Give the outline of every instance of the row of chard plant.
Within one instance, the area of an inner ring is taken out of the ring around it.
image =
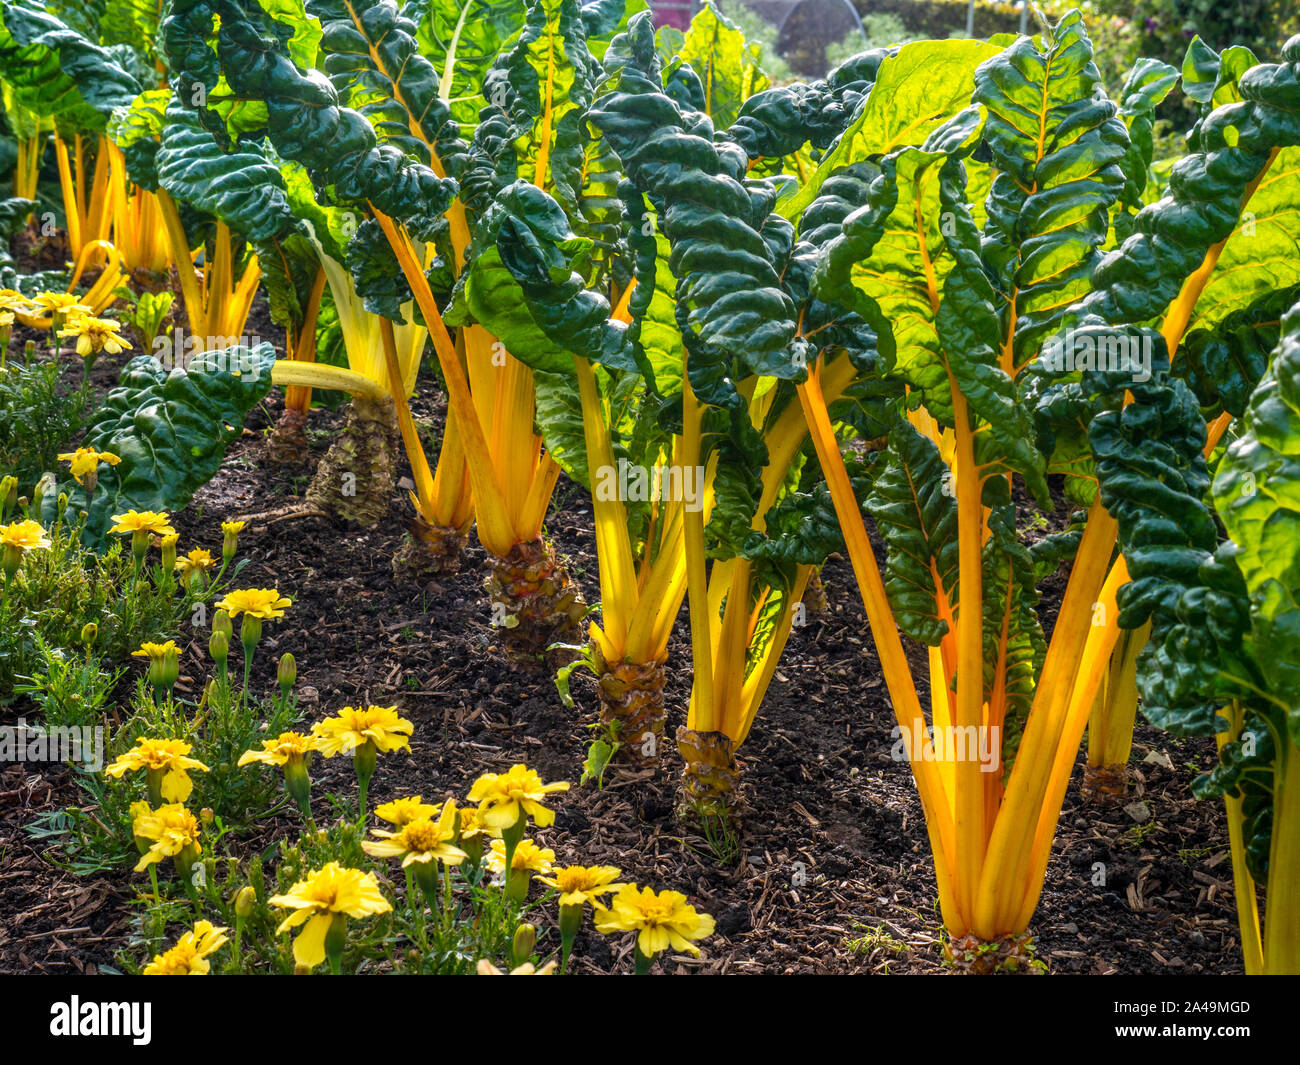
[[[456,568],[472,525],[492,561],[494,616],[516,654],[535,659],[572,641],[588,610],[542,530],[559,473],[591,491],[601,598],[576,664],[595,673],[608,753],[642,768],[659,760],[670,636],[687,603],[693,683],[679,747],[687,808],[708,821],[736,814],[741,750],[773,679],[805,591],[832,552],[848,556],[925,812],[950,957],[976,970],[1023,964],[1064,797],[1087,728],[1087,789],[1122,794],[1136,711],[1173,734],[1217,736],[1221,762],[1194,789],[1225,800],[1247,971],[1300,970],[1300,905],[1280,887],[1300,872],[1299,451],[1300,292],[1300,38],[1274,63],[1193,40],[1182,70],[1144,58],[1119,86],[1103,86],[1081,15],[1043,19],[1035,36],[922,42],[860,54],[817,82],[770,86],[757,51],[708,4],[685,33],[655,27],[639,0],[306,0],[173,0],[166,17],[132,29],[1,3],[0,60],[12,130],[53,126],[72,251],[99,240],[107,272],[175,266],[191,331],[198,337],[238,338],[259,280],[286,335],[286,356],[241,385],[232,422],[273,382],[287,390],[273,449],[302,454],[314,388],[350,393],[350,418],[317,472],[306,505],[363,523],[383,520],[403,452],[413,472],[411,535],[393,566],[412,577]],[[102,507],[183,503],[198,473],[157,472],[171,499],[139,498],[150,459],[122,444],[124,463],[101,480]],[[447,399],[447,421],[432,462],[409,404],[426,344]],[[1181,160],[1153,169],[1155,109],[1175,91],[1200,108]],[[626,493],[608,483],[618,468],[658,471],[675,492]],[[995,736],[995,772],[932,738]],[[1064,571],[1065,597],[1049,627],[1039,611],[1042,581]],[[1027,515],[1075,508],[1066,528],[1028,535]],[[17,171],[30,200],[35,141],[26,140]],[[324,362],[318,335],[336,338],[337,358]]]

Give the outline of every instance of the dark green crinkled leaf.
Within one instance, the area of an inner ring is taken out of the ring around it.
[[[935,600],[940,589],[951,603],[956,604],[958,571],[957,506],[949,471],[934,444],[903,421],[890,434],[888,447],[878,458],[866,507],[876,522],[887,549],[885,584],[893,615],[903,633],[932,647],[949,631]]]
[[[145,88],[122,65],[110,51],[65,25],[57,18],[35,6],[0,0],[0,73],[20,104],[42,116],[56,116],[75,130],[102,131],[112,110],[127,105]]]
[[[1091,275],[1109,228],[1109,211],[1125,184],[1119,165],[1130,149],[1126,128],[1101,88],[1092,48],[1078,11],[1066,15],[1041,41],[1025,37],[978,68],[973,99],[989,111],[983,134],[996,172],[988,202],[988,222],[983,235],[982,256],[995,272],[998,288],[1014,300],[1015,319],[1012,349],[1015,371],[1029,362],[1091,286]]]
[[[232,98],[266,104],[266,133],[280,156],[306,167],[318,189],[330,187],[337,200],[352,203],[363,211],[369,203],[406,224],[417,239],[431,239],[445,226],[442,216],[455,192],[455,183],[440,179],[429,167],[411,160],[396,146],[381,142],[371,122],[361,113],[341,105],[338,91],[320,71],[304,69],[293,60],[289,44],[293,28],[232,0],[174,0],[163,30],[166,50],[184,106],[194,101],[183,87],[201,83],[211,95],[223,74]],[[198,108],[201,124],[215,131],[226,131],[227,121],[218,111]]]
[[[1166,197],[1136,214],[1132,235],[1099,263],[1087,309],[1109,323],[1144,322],[1161,316],[1179,293],[1188,275],[1201,266],[1213,245],[1229,239],[1238,225],[1248,187],[1261,176],[1274,150],[1300,145],[1300,39],[1298,35],[1284,46],[1282,64],[1260,64],[1245,71],[1235,83],[1241,101],[1215,108],[1198,125],[1195,151],[1174,165]]]
[[[153,356],[137,356],[125,366],[119,385],[108,393],[83,442],[85,446],[117,454],[122,461],[116,466],[103,466],[91,504],[86,529],[87,542],[102,543],[112,515],[129,509],[175,511],[185,507],[194,493],[219,470],[227,445],[241,434],[246,413],[270,391],[275,351],[265,342],[251,349],[239,347],[192,356],[186,367],[167,371]],[[70,495],[73,512],[85,507],[84,497],[78,488]]]

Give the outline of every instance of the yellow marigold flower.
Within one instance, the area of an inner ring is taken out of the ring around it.
[[[120,323],[114,320],[99,318],[89,314],[68,314],[63,327],[57,333],[62,338],[76,338],[76,352],[84,358],[103,351],[115,354],[132,348],[131,342],[120,335]]]
[[[597,911],[606,908],[599,896],[623,886],[613,883],[621,873],[620,868],[609,866],[588,866],[572,865],[552,870],[551,877],[539,876],[538,881],[560,891],[559,906],[580,906],[589,901]]]
[[[305,924],[293,943],[294,959],[300,965],[313,968],[325,959],[325,939],[337,914],[357,918],[391,911],[391,904],[383,897],[374,874],[343,867],[336,862],[330,862],[321,869],[310,872],[307,878],[293,885],[287,893],[269,898],[270,905],[294,909],[276,931],[281,933]]]
[[[208,767],[198,760],[188,757],[192,745],[180,740],[140,738],[135,747],[125,752],[105,769],[106,773],[115,778],[120,778],[129,771],[142,770],[164,773],[161,782],[161,796],[169,802],[183,803],[192,792],[193,784],[188,774],[189,770],[208,771]]]
[[[181,573],[182,578],[187,578],[195,572],[202,572],[215,568],[215,562],[210,552],[206,549],[194,548],[186,555],[178,558],[175,568]]]
[[[634,931],[638,933],[637,948],[644,957],[651,958],[669,947],[695,955],[700,953],[693,943],[714,933],[715,922],[711,915],[697,913],[681,893],[668,890],[657,893],[649,887],[642,889],[633,884],[623,884],[609,901],[608,908],[597,912],[595,918],[597,929],[603,933]]]
[[[34,310],[33,301],[29,299],[20,292],[13,289],[0,289],[0,307],[11,313],[29,313]]]
[[[460,840],[472,839],[484,834],[492,835],[493,831],[482,824],[476,807],[459,807],[460,821],[460,832],[459,836]]]
[[[7,309],[0,309],[0,328],[9,328],[13,326],[15,319],[15,312]]]
[[[525,874],[531,872],[548,873],[552,870],[555,854],[553,850],[539,847],[532,840],[524,838],[519,841],[512,856],[511,869],[512,875]],[[494,873],[501,874],[505,873],[505,843],[500,839],[492,841],[490,854],[488,858],[489,867]]]
[[[476,964],[477,975],[553,975],[558,967],[558,963],[553,960],[548,962],[540,968],[535,967],[532,962],[526,962],[511,970],[508,974],[486,959],[482,959]]]
[[[240,755],[237,765],[241,767],[256,762],[272,766],[282,767],[296,759],[300,760],[320,748],[317,737],[293,731],[286,731],[275,738],[262,741],[263,751],[249,750]]]
[[[46,537],[43,527],[35,520],[27,519],[0,526],[0,548],[11,549],[23,555],[33,550],[48,549],[52,542]]]
[[[429,804],[422,802],[421,796],[405,797],[382,804],[375,809],[376,816],[399,829],[413,821],[424,818],[431,819],[438,817],[442,810],[442,804]]]
[[[173,535],[176,531],[170,524],[169,515],[165,512],[143,511],[129,510],[123,514],[113,515],[112,520],[115,524],[109,531],[113,533],[134,533],[147,532],[162,536]]]
[[[237,535],[243,530],[247,523],[241,520],[236,521],[223,521],[221,524],[223,535]]]
[[[191,848],[196,853],[200,845],[201,831],[199,822],[189,810],[178,802],[160,806],[157,810],[140,811],[134,819],[132,831],[135,838],[152,841],[152,845],[143,855],[135,868],[136,873],[145,870],[148,866],[168,857],[174,858]]]
[[[68,292],[51,292],[47,291],[38,294],[31,302],[37,307],[53,315],[62,313],[66,316],[72,316],[91,313],[91,308],[80,303],[78,297]]]
[[[379,829],[372,830],[376,840],[366,840],[362,842],[363,851],[373,857],[402,857],[403,868],[415,863],[430,863],[436,860],[449,865],[458,865],[469,856],[451,843],[455,838],[455,821],[456,811],[454,805],[448,804],[437,821],[424,817],[410,821],[395,832]]]
[[[179,654],[179,649],[173,640],[169,640],[164,643],[143,642],[140,649],[130,653],[136,657],[148,657],[155,660],[161,660],[169,653]]]
[[[84,486],[87,475],[96,474],[100,461],[115,466],[121,462],[120,457],[110,452],[100,452],[88,447],[79,447],[72,453],[62,453],[57,456],[59,461],[65,461],[70,463],[70,471],[75,480]]]
[[[293,604],[288,598],[281,597],[277,589],[245,589],[232,591],[216,604],[216,608],[226,610],[231,619],[241,613],[245,613],[262,620],[278,619],[284,617],[284,610]]]
[[[377,751],[386,753],[404,748],[409,751],[409,737],[413,731],[413,724],[398,715],[396,707],[383,707],[372,705],[365,708],[345,707],[335,716],[314,724],[313,733],[320,739],[320,750],[327,758],[342,753],[350,754],[368,741],[373,743]]]
[[[191,931],[185,932],[174,946],[159,954],[143,969],[143,975],[207,975],[210,971],[208,957],[229,941],[228,928],[221,926],[214,926],[209,920],[199,920]]]
[[[468,795],[470,801],[479,803],[479,821],[485,828],[497,832],[510,828],[526,814],[532,816],[538,827],[547,827],[554,822],[554,812],[541,804],[549,793],[567,791],[570,785],[566,782],[543,784],[539,775],[522,764],[516,764],[503,774],[488,773],[481,776],[475,781]]]

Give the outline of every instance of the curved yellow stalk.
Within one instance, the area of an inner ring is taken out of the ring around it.
[[[199,277],[193,268],[190,248],[175,202],[169,194],[160,187],[156,195],[162,216],[172,260],[175,265],[182,290],[182,296],[191,333],[197,336],[208,336],[206,305],[200,286]]]
[[[1227,818],[1235,900],[1241,937],[1245,972],[1248,976],[1264,974],[1264,961],[1256,882],[1250,872],[1246,862],[1246,849],[1244,835],[1243,796],[1224,795]],[[1219,717],[1226,719],[1226,727],[1215,734],[1217,749],[1221,751],[1224,746],[1239,739],[1244,716],[1241,705],[1235,702],[1219,710]]]
[[[1002,891],[1000,933],[1025,931],[1037,906],[1062,804],[1088,718],[1120,634],[1116,593],[1130,579],[1122,557],[1112,568],[1089,615],[1091,623],[1071,690],[1061,733],[1052,750],[1043,753],[1022,743],[1017,755],[1017,767],[1021,757],[1042,758],[1050,762],[1051,771],[1044,792],[1038,800],[1038,815],[1031,842],[1010,852],[1011,864],[989,879]],[[1014,896],[1017,886],[1023,895],[1018,902]],[[1016,784],[1014,769],[1008,795]]]
[[[743,685],[741,693],[741,719],[735,741],[736,748],[744,743],[765,697],[791,632],[794,615],[793,606],[801,600],[813,570],[813,566],[798,566],[796,573],[796,578],[783,606],[781,615],[759,667],[755,668]]]
[[[713,661],[710,651],[713,645],[711,612],[709,606],[709,587],[705,558],[703,512],[697,511],[684,513],[688,597],[694,672],[691,702],[695,723],[691,727],[703,733],[717,728],[714,695]],[[680,465],[684,468],[699,466],[701,453],[701,408],[690,385],[687,369],[687,356],[683,355],[683,428]]]
[[[272,365],[272,383],[281,387],[293,387],[331,389],[342,391],[378,402],[388,396],[388,389],[377,381],[351,370],[327,364],[281,359]]]
[[[410,410],[401,367],[398,359],[393,324],[391,319],[380,317],[380,330],[388,376],[388,390],[394,404],[399,427],[416,484],[416,492],[422,514],[432,510],[433,488],[433,478],[416,428]]]
[[[409,237],[388,216],[371,206],[371,210],[384,232],[425,319],[445,381],[452,414],[458,421],[475,500],[475,513],[479,539],[491,553],[503,558],[516,542],[483,430],[478,418],[464,370],[457,355],[423,271],[416,259]]]
[[[837,443],[820,385],[818,368],[813,370],[797,391],[842,530],[896,718],[905,737],[921,736],[921,751],[910,750],[911,767],[924,808],[935,861],[942,911],[951,935],[964,935],[968,924],[955,898],[954,871],[955,826],[948,813],[952,806],[934,759],[934,751],[927,734],[925,718],[866,528]]]
[[[1103,586],[1117,533],[1117,524],[1096,499],[1090,511],[1041,672],[1014,767],[986,849],[984,869],[975,899],[973,926],[978,935],[991,941],[1008,930],[1001,926],[1015,914],[1005,914],[1005,888],[999,887],[999,877],[1019,864],[1017,856],[1031,842],[1038,823],[1053,766],[1054,754],[1060,745],[1082,656],[1092,625],[1093,607]]]
[[[323,267],[318,267],[311,291],[303,313],[303,317],[296,338],[289,329],[286,335],[287,354],[290,360],[303,363],[314,363],[316,356],[316,329],[327,278]],[[286,389],[285,408],[305,413],[309,410],[311,403],[311,389],[303,386],[292,386]]]
[[[960,578],[957,641],[957,691],[954,703],[956,727],[971,736],[986,726],[984,712],[982,555],[984,514],[981,502],[982,482],[974,457],[974,440],[964,397],[954,381],[951,387],[955,427],[955,464]],[[974,912],[974,897],[984,865],[987,839],[984,797],[985,775],[978,760],[969,756],[956,760],[952,773],[955,788],[957,888],[960,902],[968,914]]]
[[[602,624],[603,631],[617,652],[616,661],[622,659],[626,652],[632,612],[637,600],[635,564],[627,524],[626,507],[615,491],[612,498],[605,498],[598,483],[602,471],[614,470],[615,462],[606,419],[599,396],[594,370],[586,359],[575,356],[574,363],[579,389],[586,449],[598,553]]]

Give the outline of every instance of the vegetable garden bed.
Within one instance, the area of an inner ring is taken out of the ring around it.
[[[641,0],[171,1],[162,10],[46,11],[33,0],[0,0],[0,78],[15,192],[0,208],[0,743],[0,970],[94,974],[1018,973],[1271,974],[1300,970],[1300,607],[1300,34],[1266,58],[1192,37],[1182,67],[1142,58],[1108,86],[1080,11],[1037,12],[1034,34],[905,43],[862,51],[817,81],[772,84],[756,45],[707,1],[685,32],[656,24]],[[1195,116],[1179,142],[1163,115]]]

